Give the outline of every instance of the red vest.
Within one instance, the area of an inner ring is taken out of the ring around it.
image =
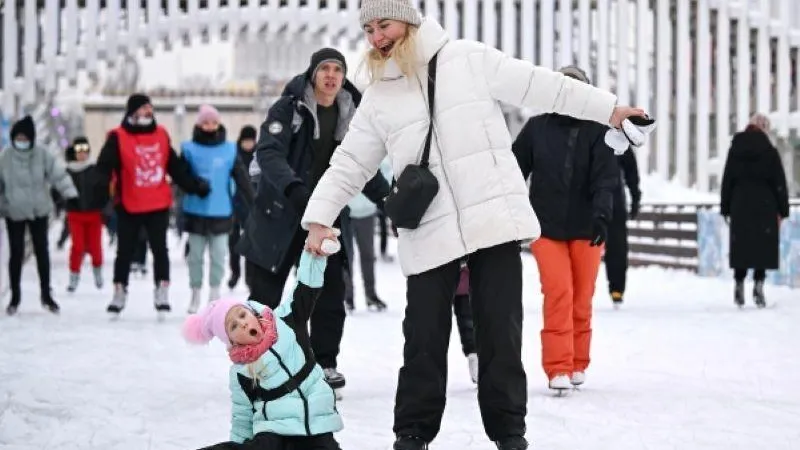
[[[167,180],[167,168],[170,152],[170,143],[168,133],[158,124],[154,133],[138,134],[128,133],[121,125],[113,130],[117,135],[120,161],[120,169],[118,178],[119,188],[117,193],[126,212],[135,214],[158,211],[168,209],[172,203],[172,192]]]

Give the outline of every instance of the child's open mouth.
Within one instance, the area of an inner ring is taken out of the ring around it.
[[[256,329],[254,328],[249,330],[249,334],[253,337],[257,337],[258,333]]]

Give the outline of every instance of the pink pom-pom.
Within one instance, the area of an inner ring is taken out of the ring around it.
[[[191,314],[185,319],[182,329],[182,334],[186,341],[195,344],[206,344],[210,341],[212,336],[209,336],[203,329],[203,320],[201,316],[197,314]]]

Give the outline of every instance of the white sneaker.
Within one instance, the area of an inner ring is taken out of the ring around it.
[[[194,314],[198,311],[200,303],[200,288],[193,288],[190,303],[188,310],[188,314]]]
[[[212,286],[210,289],[209,296],[209,302],[217,301],[220,297],[220,288],[221,287],[217,286],[216,287]]]
[[[556,390],[562,390],[571,389],[572,385],[568,376],[564,374],[560,374],[552,378],[549,382],[549,388]]]
[[[585,381],[586,377],[585,372],[579,371],[577,372],[573,372],[571,377],[570,382],[573,386],[578,386],[582,385]]]
[[[467,355],[468,365],[470,376],[474,384],[478,384],[478,375],[479,371],[478,364],[478,356],[476,353],[472,353]]]

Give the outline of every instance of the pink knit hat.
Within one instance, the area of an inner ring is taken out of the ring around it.
[[[220,114],[216,108],[208,104],[204,104],[199,107],[198,117],[197,115],[196,124],[199,125],[207,121],[212,121],[221,122]]]
[[[221,298],[209,304],[198,313],[189,315],[184,322],[182,332],[184,337],[188,342],[196,344],[205,344],[215,337],[224,343],[229,349],[232,345],[225,327],[225,318],[230,309],[236,306],[246,306],[245,302],[237,299],[229,298]]]

